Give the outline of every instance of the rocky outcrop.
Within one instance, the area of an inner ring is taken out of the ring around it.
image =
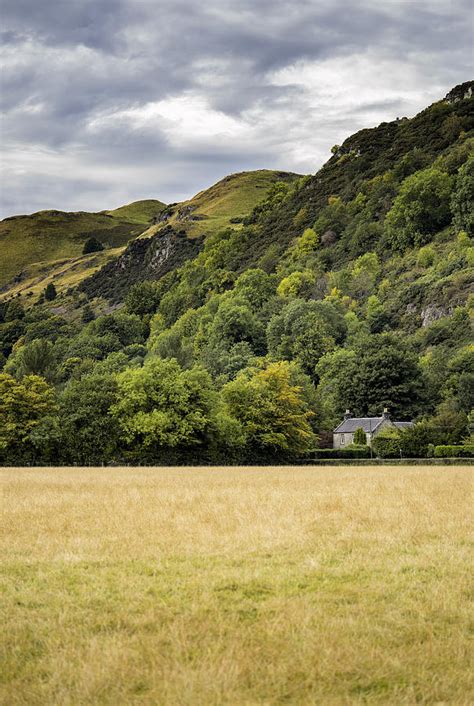
[[[422,327],[426,327],[430,325],[434,322],[442,318],[452,315],[453,311],[452,307],[435,306],[437,305],[430,304],[421,310]]]
[[[452,89],[445,97],[445,101],[450,104],[456,103],[460,101],[469,99],[474,96],[474,81],[469,81],[464,83],[460,84]]]
[[[153,237],[134,240],[119,257],[103,266],[100,270],[80,284],[79,289],[85,292],[91,297],[101,296],[113,302],[121,301],[130,287],[137,282],[145,280],[159,280],[163,275],[181,265],[188,259],[195,256],[202,247],[202,238],[188,239],[184,233],[176,232],[172,227],[166,227]]]

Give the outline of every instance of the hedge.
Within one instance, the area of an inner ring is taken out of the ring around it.
[[[439,445],[435,447],[434,452],[434,456],[440,458],[474,458],[474,447],[473,443],[468,445]]]
[[[316,459],[351,459],[370,458],[370,448],[367,446],[353,446],[350,448],[339,449],[329,448],[314,449],[310,456]]]

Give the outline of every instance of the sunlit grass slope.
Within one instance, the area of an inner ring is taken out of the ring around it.
[[[176,228],[185,230],[189,237],[212,234],[229,227],[236,229],[243,227],[241,223],[231,223],[232,219],[242,219],[251,212],[256,205],[266,197],[271,186],[278,182],[290,183],[301,177],[293,173],[268,170],[258,170],[233,174],[224,178],[209,188],[202,191],[189,200],[181,202],[173,207],[171,216],[166,223],[172,225]],[[149,234],[153,234],[159,230],[160,226],[151,228]]]
[[[95,237],[108,247],[116,247],[124,245],[143,231],[145,214],[146,209],[130,204],[123,213],[95,213],[81,212],[43,211],[29,215],[7,218],[0,222],[0,286],[19,274],[29,265],[40,262],[45,263],[81,255],[85,240],[91,237]]]
[[[127,221],[142,224],[147,224],[151,222],[153,218],[161,213],[165,207],[165,204],[157,200],[151,199],[146,200],[140,200],[118,208],[105,212],[108,214]]]
[[[472,467],[343,468],[189,469],[3,469],[2,566],[3,570],[1,611],[3,654],[0,701],[11,706],[117,704],[211,706],[250,704],[471,704],[474,697],[467,638],[472,627],[469,538],[472,494]]]
[[[20,281],[12,283],[5,292],[0,292],[0,300],[5,299],[7,300],[18,295],[25,296],[33,295],[32,299],[26,300],[33,302],[42,293],[49,282],[53,282],[58,293],[62,293],[70,287],[74,287],[85,278],[91,275],[110,260],[120,255],[126,247],[112,248],[90,254],[47,262],[34,263],[24,268]]]

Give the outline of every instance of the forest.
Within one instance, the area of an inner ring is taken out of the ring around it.
[[[474,117],[471,83],[460,86],[412,119],[403,118],[357,133],[331,149],[332,157],[315,175],[276,179],[250,211],[206,232],[206,220],[192,222],[199,234],[186,233],[175,204],[170,205],[150,237],[139,236],[152,222],[128,228],[133,237],[119,253],[73,286],[58,283],[53,277],[38,291],[16,291],[11,279],[0,294],[0,463],[7,465],[55,465],[239,463],[275,463],[303,459],[332,446],[332,431],[347,408],[355,415],[378,415],[385,406],[396,419],[416,421],[411,429],[382,433],[373,448],[380,457],[474,456],[474,350],[472,328],[474,309]],[[83,257],[101,256],[108,251],[97,230],[91,232]],[[159,270],[151,270],[136,261],[151,262],[150,249],[166,242]],[[363,459],[368,451],[363,443],[338,454]]]

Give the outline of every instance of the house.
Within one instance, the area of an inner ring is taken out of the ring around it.
[[[343,421],[334,429],[333,436],[333,447],[337,449],[346,447],[354,442],[354,435],[357,429],[363,429],[366,435],[367,444],[370,445],[373,439],[383,428],[392,427],[402,429],[413,426],[413,422],[400,422],[392,421],[386,407],[381,417],[353,417],[347,409]]]

